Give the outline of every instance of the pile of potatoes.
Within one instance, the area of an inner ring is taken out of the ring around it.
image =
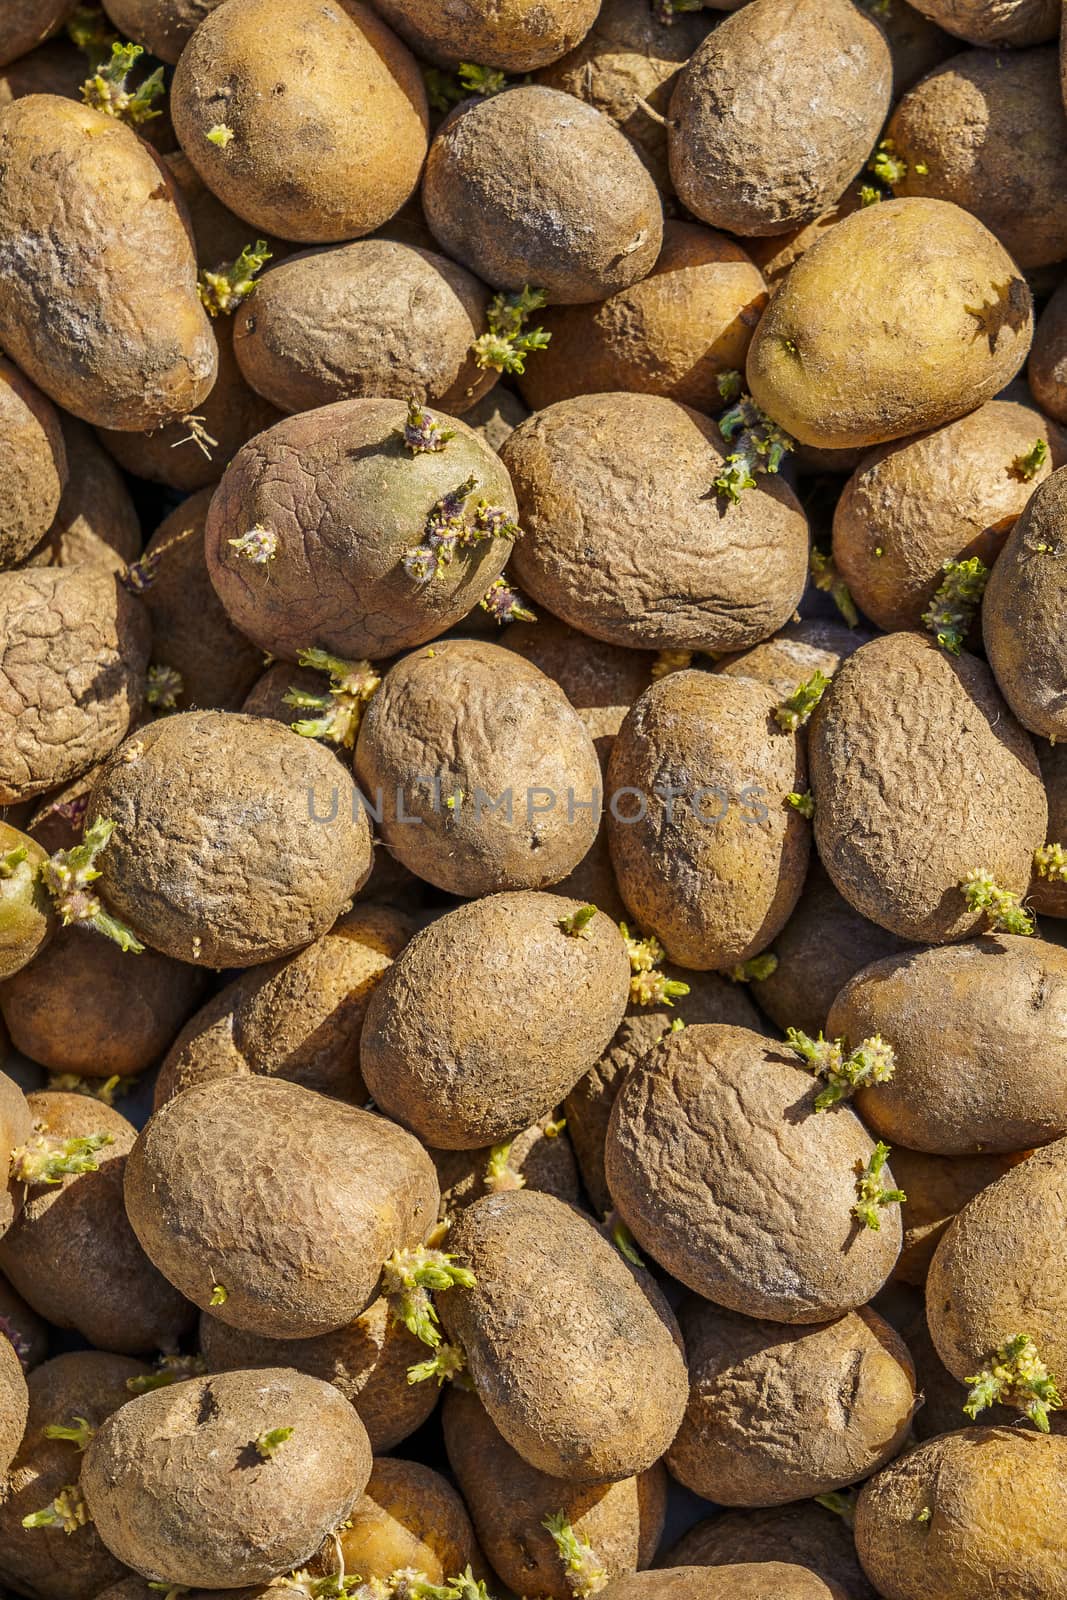
[[[1067,1600],[1067,47],[1058,0],[135,0],[0,0],[0,1600]]]

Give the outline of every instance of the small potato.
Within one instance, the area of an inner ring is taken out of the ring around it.
[[[1042,43],[1055,37],[1059,26],[1060,16],[1057,0],[916,0],[916,8],[950,33],[976,44],[997,48],[1005,46],[1023,46]]]
[[[624,713],[649,685],[654,660],[653,656],[595,640],[551,616],[534,623],[514,622],[501,632],[498,643],[518,654],[558,684],[579,713],[618,712]],[[585,717],[587,727],[592,727],[593,717]],[[601,742],[597,742],[598,754],[603,755]]]
[[[703,1297],[742,1314],[795,1324],[820,1323],[865,1304],[887,1278],[900,1249],[901,1223],[895,1204],[881,1209],[879,1229],[864,1227],[854,1213],[859,1171],[867,1166],[874,1148],[861,1122],[846,1105],[829,1115],[815,1113],[812,1079],[782,1048],[746,1029],[711,1023],[673,1034],[626,1078],[613,1108],[606,1149],[606,1176],[616,1206],[642,1248],[677,1279]],[[884,1187],[894,1186],[883,1168]]]
[[[862,1564],[884,1600],[969,1600],[981,1592],[1032,1600],[1063,1600],[1067,1590],[1062,1507],[1067,1488],[1067,1438],[1048,1438],[1016,1428],[967,1428],[927,1441],[871,1478],[861,1492],[856,1512],[855,1537]]]
[[[711,32],[681,72],[671,100],[669,130],[671,175],[680,199],[699,219],[741,235],[777,234],[817,218],[839,195],[866,159],[889,109],[893,64],[884,33],[864,11],[845,0],[755,0]]]
[[[0,64],[5,64],[23,55],[45,40],[59,28],[74,8],[75,0],[8,0],[3,20],[3,34],[0,40]]]
[[[353,1409],[330,1385],[289,1368],[220,1374],[178,1383],[139,1395],[101,1426],[85,1453],[79,1483],[100,1538],[119,1559],[151,1579],[184,1586],[266,1582],[276,1574],[302,1566],[324,1537],[350,1513],[370,1475],[371,1454],[365,1429]],[[288,1436],[272,1447],[266,1440],[275,1429],[288,1429]]]
[[[0,1472],[5,1474],[20,1445],[25,1431],[28,1412],[28,1390],[20,1359],[10,1339],[0,1335]]]
[[[1067,282],[1053,293],[1037,322],[1027,370],[1027,378],[1032,395],[1042,411],[1059,422],[1067,422]]]
[[[812,719],[809,731],[810,784],[815,797],[814,829],[819,855],[837,889],[859,912],[904,939],[940,944],[972,935],[982,927],[985,911],[970,908],[961,886],[971,871],[989,873],[1001,889],[1023,895],[1029,886],[1032,858],[1046,832],[1047,806],[1032,743],[1003,702],[985,665],[972,655],[951,656],[930,637],[904,631],[872,640],[842,665]]]
[[[689,1362],[691,1389],[686,1415],[666,1458],[671,1474],[698,1495],[723,1505],[762,1506],[813,1498],[862,1479],[897,1455],[906,1441],[916,1403],[914,1368],[906,1347],[891,1327],[867,1307],[832,1322],[804,1329],[743,1317],[692,1297],[682,1308],[680,1319]]]
[[[767,639],[742,652],[719,658],[712,671],[733,677],[752,678],[774,690],[781,699],[787,698],[817,671],[830,679],[843,661],[853,654],[870,636],[843,624],[817,617],[788,623]]]
[[[48,531],[59,507],[69,474],[63,435],[58,414],[44,396],[8,361],[0,358],[0,568],[15,565],[25,557]]]
[[[280,26],[275,0],[229,0],[206,16],[182,52],[171,89],[170,105],[176,133],[187,156],[216,197],[254,227],[293,241],[326,242],[351,239],[374,231],[398,211],[415,187],[426,148],[427,118],[425,91],[415,60],[378,17],[358,0],[288,0]],[[211,137],[221,127],[230,136]]]
[[[912,197],[865,207],[837,223],[804,253],[761,320],[748,351],[747,382],[753,397],[781,426],[803,443],[824,448],[868,446],[942,425],[994,397],[1023,365],[1032,335],[1032,308],[1028,287],[1001,243],[971,214],[944,201]],[[913,311],[920,302],[930,313],[918,320]]]
[[[662,209],[658,191],[630,143],[604,115],[570,95],[536,85],[514,87],[492,97],[467,101],[457,108],[438,131],[427,157],[422,194],[427,223],[444,250],[498,289],[518,291],[528,284],[544,290],[551,305],[600,301],[648,275],[662,244]]]
[[[803,1501],[779,1508],[722,1513],[695,1525],[664,1557],[664,1565],[718,1567],[747,1562],[779,1562],[807,1568],[847,1600],[880,1600],[860,1568],[852,1535],[844,1521],[812,1501]]]
[[[1008,539],[987,584],[982,610],[982,638],[998,687],[1019,721],[1033,732],[1055,742],[1067,733],[1065,618],[1067,614],[1067,581],[1064,577],[1062,557],[1063,520],[1067,509],[1067,471],[1059,470],[1036,491]]]
[[[577,1536],[592,1548],[597,1565],[610,1579],[649,1565],[657,1548],[666,1513],[666,1475],[659,1463],[640,1475],[604,1484],[589,1485],[554,1478],[529,1465],[499,1434],[476,1395],[452,1386],[442,1409],[448,1461],[468,1504],[483,1549],[502,1583],[517,1593],[535,1594],[547,1600],[570,1600],[574,1592],[557,1545],[544,1526],[545,1518],[562,1515]]]
[[[44,949],[55,929],[55,916],[50,899],[41,882],[40,871],[48,855],[37,840],[4,822],[0,822],[0,980],[7,980],[24,968]],[[0,987],[0,1004],[9,987],[4,982]]]
[[[441,1190],[441,1219],[450,1221],[455,1214],[489,1194],[524,1189],[545,1193],[576,1207],[581,1205],[581,1188],[577,1165],[566,1126],[548,1115],[502,1144],[469,1151],[431,1151]]]
[[[46,1324],[11,1286],[6,1280],[0,1277],[0,1335],[14,1347],[24,1372],[29,1372],[46,1358],[48,1346],[48,1330]]]
[[[459,1494],[443,1476],[419,1462],[382,1457],[375,1460],[366,1486],[337,1535],[345,1571],[358,1573],[364,1582],[389,1578],[399,1570],[420,1573],[431,1584],[442,1584],[464,1572],[469,1565],[480,1563],[472,1521]],[[330,1558],[329,1570],[335,1570],[337,1553],[331,1538],[323,1553]]]
[[[475,1288],[456,1287],[440,1299],[440,1313],[450,1339],[461,1344],[478,1396],[498,1431],[531,1467],[575,1483],[605,1483],[646,1471],[665,1451],[680,1424],[688,1390],[684,1361],[672,1315],[647,1274],[638,1271],[581,1214],[546,1195],[523,1191],[491,1196],[466,1210],[449,1235],[449,1246],[475,1273]]]
[[[846,1600],[845,1592],[835,1584],[824,1581],[808,1569],[781,1562],[743,1563],[718,1568],[686,1567],[639,1573],[619,1579],[602,1591],[605,1600]]]
[[[415,936],[377,987],[368,1006],[361,1047],[362,1074],[377,1104],[434,1148],[467,1150],[493,1144],[524,1128],[557,1105],[602,1052],[625,1013],[631,973],[626,948],[612,920],[601,913],[574,930],[579,903],[553,895],[517,891],[476,900],[441,917]]]
[[[22,1090],[6,1073],[0,1072],[0,1199],[0,1240],[7,1233],[22,1207],[25,1197],[25,1185],[15,1179],[11,1171],[11,1154],[25,1145],[33,1134],[33,1118]]]
[[[122,36],[143,45],[150,54],[168,63],[176,63],[184,46],[202,21],[219,4],[221,0],[106,0],[106,14]]]
[[[517,544],[512,565],[516,578],[533,599],[576,628],[606,642],[647,650],[739,651],[768,637],[792,616],[807,582],[808,528],[798,500],[781,477],[764,475],[735,502],[726,502],[712,487],[728,449],[713,422],[687,407],[661,396],[616,393],[575,397],[547,408],[516,429],[500,452],[512,478],[525,537]],[[668,529],[671,557],[664,557]]]
[[[453,69],[463,62],[473,62],[514,74],[528,73],[562,56],[580,42],[596,19],[599,0],[509,0],[502,5],[467,4],[450,12],[434,5],[431,0],[379,0],[379,8],[386,20],[420,58]]]
[[[1036,747],[1049,808],[1046,844],[1053,846],[1067,844],[1067,745],[1051,745],[1041,740]],[[1036,861],[1027,902],[1040,916],[1067,917],[1067,875],[1052,862],[1042,860],[1040,866]]]
[[[975,1196],[1010,1170],[1011,1162],[1004,1155],[949,1156],[932,1155],[897,1146],[893,1153],[894,1176],[908,1197],[902,1206],[903,1247],[894,1272],[894,1280],[923,1287],[934,1250],[954,1216]],[[960,1422],[957,1414],[954,1427]]]
[[[104,566],[119,575],[138,557],[142,544],[140,522],[126,483],[110,456],[97,443],[92,430],[72,417],[64,416],[60,419],[70,475],[51,527],[26,558],[25,565],[71,566],[86,562]]]

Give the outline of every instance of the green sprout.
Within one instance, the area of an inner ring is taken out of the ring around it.
[[[537,615],[529,606],[519,590],[508,584],[504,578],[498,576],[479,603],[482,610],[486,611],[501,626],[517,621],[537,622]]]
[[[785,731],[794,731],[806,725],[830,684],[830,679],[817,669],[809,679],[799,684],[792,694],[779,704],[774,713],[775,722]]]
[[[422,69],[430,105],[436,112],[447,113],[454,106],[470,96],[491,97],[509,87],[509,80],[502,70],[463,61],[454,75],[430,65]]]
[[[115,1074],[105,1080],[86,1078],[73,1073],[54,1073],[49,1075],[47,1086],[49,1091],[75,1094],[94,1099],[110,1108],[114,1107],[115,1101],[133,1091],[139,1082],[138,1075],[123,1076]]]
[[[407,1367],[407,1383],[411,1385],[432,1379],[437,1381],[439,1388],[444,1382],[459,1380],[466,1370],[466,1358],[462,1349],[458,1346],[442,1341],[428,1359]]]
[[[797,1028],[789,1028],[786,1035],[789,1046],[815,1076],[826,1080],[827,1086],[815,1099],[816,1111],[824,1111],[848,1098],[861,1088],[890,1081],[894,1075],[896,1064],[895,1051],[878,1034],[863,1040],[860,1045],[846,1054],[843,1039],[825,1040],[821,1032],[816,1040]]]
[[[960,561],[950,559],[943,563],[944,578],[935,593],[929,608],[922,616],[922,621],[935,636],[939,646],[958,657],[980,606],[989,575],[989,569],[977,556]]]
[[[435,1248],[419,1247],[395,1251],[383,1265],[382,1292],[391,1302],[394,1320],[404,1326],[417,1338],[432,1349],[438,1348],[442,1341],[439,1320],[432,1298],[432,1291],[443,1292],[455,1287],[474,1288],[476,1279],[468,1268],[456,1264],[457,1257]]]
[[[545,1517],[541,1525],[552,1537],[563,1565],[566,1582],[572,1594],[580,1600],[599,1592],[607,1586],[609,1575],[588,1542],[578,1535],[563,1511]]]
[[[932,1516],[932,1512],[931,1508],[927,1506],[922,1508],[916,1515],[914,1521],[921,1526],[926,1526],[930,1523]]]
[[[1049,1433],[1049,1411],[1061,1408],[1063,1403],[1056,1384],[1038,1353],[1033,1339],[1024,1333],[1011,1336],[998,1348],[989,1365],[979,1373],[964,1380],[971,1387],[963,1411],[973,1420],[986,1408],[997,1403],[1007,1404],[1021,1411],[1044,1433]]]
[[[443,427],[436,416],[413,396],[409,398],[405,424],[397,431],[404,445],[413,455],[440,452],[455,435],[455,430]]]
[[[739,501],[743,490],[755,486],[757,473],[777,474],[785,455],[794,448],[794,440],[770,418],[749,395],[743,394],[718,420],[719,431],[724,441],[735,447],[724,459],[723,470],[714,482],[715,490],[733,504]]]
[[[212,1289],[209,1299],[209,1306],[213,1307],[220,1306],[226,1303],[229,1297],[229,1292],[221,1283],[213,1283]]]
[[[642,1268],[646,1268],[646,1264],[638,1249],[636,1242],[630,1229],[617,1212],[612,1212],[607,1219],[607,1225],[612,1243],[623,1257],[633,1265]]]
[[[907,1195],[898,1188],[888,1189],[883,1187],[881,1175],[890,1153],[890,1147],[880,1140],[876,1145],[869,1161],[865,1166],[858,1162],[856,1185],[857,1202],[852,1209],[852,1215],[865,1227],[876,1231],[880,1230],[880,1210],[892,1204],[906,1203]]]
[[[520,375],[524,372],[526,356],[534,351],[546,348],[552,335],[539,327],[527,331],[525,326],[531,315],[545,306],[546,298],[544,291],[526,286],[517,293],[499,293],[494,296],[487,311],[488,331],[473,342],[471,350],[477,365],[483,369],[491,369],[503,373]]]
[[[1060,843],[1048,843],[1034,852],[1034,868],[1039,876],[1050,881],[1067,882],[1067,851]]]
[[[30,1185],[58,1185],[65,1177],[98,1171],[100,1163],[95,1155],[98,1151],[114,1143],[113,1136],[105,1131],[68,1139],[41,1134],[13,1152],[11,1159],[11,1174],[15,1180]]]
[[[206,139],[217,147],[224,149],[228,147],[235,137],[234,129],[225,124],[215,124],[205,135]]]
[[[101,9],[91,5],[78,5],[66,22],[66,34],[73,45],[88,57],[94,70],[107,59],[118,36]]]
[[[1049,446],[1045,439],[1038,438],[1029,451],[1015,457],[1012,464],[1013,473],[1024,481],[1030,481],[1047,461],[1049,456]]]
[[[814,546],[811,551],[809,568],[812,581],[816,589],[830,594],[842,617],[850,628],[857,627],[859,620],[859,614],[847,585],[841,577],[831,557]]]
[[[483,1180],[484,1187],[489,1192],[493,1193],[514,1191],[524,1188],[526,1184],[525,1177],[508,1164],[513,1144],[513,1139],[493,1146],[486,1164]]]
[[[77,1485],[67,1485],[61,1488],[51,1503],[43,1509],[22,1518],[22,1526],[27,1529],[60,1528],[68,1535],[89,1523],[91,1519],[85,1499]]]
[[[206,1362],[201,1355],[174,1355],[166,1354],[159,1357],[152,1372],[127,1379],[126,1386],[130,1394],[137,1395],[164,1388],[193,1377],[203,1375],[206,1371]]]
[[[695,652],[691,650],[677,649],[666,649],[659,652],[652,663],[650,671],[652,680],[657,681],[678,671],[687,670],[692,666]]]
[[[909,163],[897,153],[893,139],[882,139],[867,164],[867,169],[874,177],[876,186],[866,185],[860,192],[861,204],[865,206],[893,196],[896,187],[906,179],[909,170],[920,176],[927,176],[929,169],[927,163],[920,161]]]
[[[853,1490],[835,1491],[813,1497],[816,1503],[839,1517],[850,1528],[854,1525],[858,1491]]]
[[[960,883],[959,887],[970,910],[986,912],[992,930],[1023,936],[1032,935],[1036,929],[1033,915],[1022,906],[1019,894],[999,887],[990,873],[973,868]]]
[[[198,294],[201,302],[211,317],[231,314],[252,295],[257,286],[257,276],[273,255],[265,240],[260,239],[253,245],[245,246],[236,259],[222,264],[214,270],[201,269],[198,279]]]
[[[771,976],[777,969],[779,963],[776,955],[772,952],[764,952],[732,967],[727,974],[731,980],[738,983],[746,983],[754,981],[762,981]]]
[[[181,673],[172,667],[157,664],[149,667],[146,676],[146,701],[149,706],[161,710],[172,710],[176,708],[178,699],[184,693],[184,681]]]
[[[9,879],[15,875],[18,868],[27,860],[28,852],[28,846],[18,846],[0,857],[0,880]]]
[[[284,1444],[292,1437],[295,1429],[291,1426],[281,1426],[261,1433],[254,1441],[255,1452],[263,1459],[268,1460],[274,1457],[279,1449]]]
[[[810,820],[814,817],[815,807],[814,795],[809,791],[799,792],[793,791],[786,795],[787,803],[801,815]]]
[[[673,1006],[674,999],[690,994],[690,986],[684,982],[668,979],[659,967],[666,957],[666,950],[654,935],[641,938],[632,937],[626,924],[620,923],[619,928],[626,946],[631,972],[629,999],[631,1004],[640,1006],[657,1005]]]
[[[41,880],[52,898],[62,927],[83,923],[116,942],[123,951],[136,954],[143,952],[144,946],[127,926],[106,910],[98,895],[87,887],[102,875],[94,864],[114,833],[115,823],[109,819],[98,819],[85,831],[82,841],[68,849],[55,852],[41,867]]]
[[[885,197],[884,192],[879,188],[869,185],[861,185],[859,192],[859,197],[861,208],[865,208],[873,204],[880,203]]]
[[[238,555],[256,565],[266,565],[276,557],[278,545],[278,537],[274,530],[270,530],[257,522],[253,527],[238,537],[226,541],[236,551]]]
[[[95,1430],[84,1417],[75,1416],[71,1424],[48,1424],[42,1431],[46,1438],[65,1441],[74,1444],[79,1452],[84,1452],[93,1438]]]
[[[739,370],[730,369],[719,374],[716,381],[717,390],[722,401],[728,405],[739,400],[744,386],[742,374]]]
[[[329,692],[319,695],[291,687],[283,697],[283,703],[294,708],[317,711],[317,716],[291,723],[293,730],[302,736],[322,739],[347,749],[353,749],[365,707],[381,684],[381,676],[368,661],[350,662],[318,649],[308,649],[298,652],[298,665],[329,675]]]
[[[597,913],[597,906],[588,904],[576,911],[558,919],[556,925],[565,934],[570,937],[588,938],[592,936],[588,926]]]
[[[81,86],[81,94],[86,105],[133,126],[138,126],[159,116],[161,111],[152,103],[164,93],[163,68],[158,66],[135,90],[129,87],[127,80],[138,60],[145,53],[142,46],[117,42],[112,45],[110,58],[102,60],[95,71]]]

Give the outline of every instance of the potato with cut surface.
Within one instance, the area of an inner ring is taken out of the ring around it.
[[[1010,535],[987,585],[982,608],[982,638],[998,687],[1014,713],[1026,728],[1054,742],[1067,732],[1067,694],[1064,689],[1064,620],[1067,615],[1067,591],[1062,556],[1063,519],[1067,505],[1067,471],[1059,470],[1037,490]]]
[[[29,554],[50,527],[57,512],[69,475],[63,432],[55,409],[12,363],[0,357],[0,567],[14,566]]]
[[[7,980],[24,968],[42,951],[54,932],[55,918],[51,902],[41,883],[40,873],[48,854],[34,838],[5,822],[0,822],[0,980]],[[0,998],[6,990],[6,983],[0,990]]]
[[[54,520],[43,537],[25,559],[25,565],[73,566],[82,563],[96,563],[120,574],[138,557],[142,546],[140,522],[127,485],[111,457],[98,445],[91,428],[64,414],[61,423],[69,474]]]
[[[1013,1164],[1009,1157],[999,1154],[963,1156],[945,1156],[916,1151],[899,1145],[893,1152],[894,1175],[908,1197],[902,1206],[903,1240],[901,1255],[894,1270],[894,1279],[920,1288],[924,1285],[933,1253],[950,1223],[963,1207],[980,1192],[1005,1174]]]
[[[840,1517],[810,1500],[775,1508],[724,1512],[695,1525],[664,1556],[664,1565],[721,1567],[746,1562],[779,1562],[807,1568],[831,1586],[837,1585],[844,1600],[880,1600],[859,1566],[851,1531]]]
[[[524,1189],[546,1193],[573,1206],[581,1205],[581,1185],[566,1118],[556,1119],[549,1114],[504,1142],[470,1151],[431,1151],[441,1190],[441,1216],[444,1221],[489,1194]]]
[[[441,1474],[417,1461],[380,1457],[374,1460],[369,1480],[345,1522],[320,1553],[328,1571],[335,1571],[339,1554],[347,1572],[358,1573],[364,1582],[387,1579],[399,1572],[419,1573],[430,1584],[446,1583],[481,1561],[471,1520],[459,1494]]]
[[[1056,0],[916,0],[917,9],[950,33],[975,44],[994,48],[1039,44],[1055,38],[1060,22],[1060,11]]]

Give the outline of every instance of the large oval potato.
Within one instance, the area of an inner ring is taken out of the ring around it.
[[[48,531],[58,511],[69,475],[64,438],[58,414],[45,398],[12,363],[0,358],[0,568],[18,564]]]
[[[528,73],[564,55],[582,39],[596,18],[599,0],[507,0],[503,4],[465,3],[445,9],[428,0],[378,0],[378,8],[393,28],[422,59],[455,69],[463,62],[474,62],[512,74]]]
[[[982,638],[998,687],[1019,721],[1032,731],[1054,742],[1067,734],[1067,578],[1064,573],[1064,520],[1067,515],[1067,470],[1059,470],[1036,491],[1008,539],[987,584],[982,609]]]

